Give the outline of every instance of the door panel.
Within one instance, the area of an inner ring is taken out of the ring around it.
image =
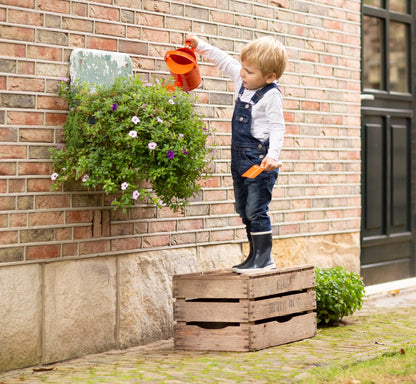
[[[362,69],[362,91],[365,96],[362,100],[362,217],[361,244],[361,273],[367,285],[415,276],[415,204],[412,200],[412,196],[416,196],[415,163],[415,85],[413,80],[415,76],[415,32],[414,28],[415,14],[414,3],[409,0],[363,0],[362,37]]]

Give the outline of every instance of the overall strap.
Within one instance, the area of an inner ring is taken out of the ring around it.
[[[252,97],[250,101],[250,104],[253,105],[257,103],[268,91],[274,88],[275,88],[280,92],[281,92],[276,83],[275,84],[274,82],[267,85],[261,89],[256,92]]]

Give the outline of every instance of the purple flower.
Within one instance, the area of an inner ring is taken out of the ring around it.
[[[153,86],[153,84],[149,82],[145,84],[145,85],[149,87]]]
[[[179,138],[183,138],[185,136],[181,133],[177,136],[179,136]]]
[[[140,195],[140,194],[136,189],[134,192],[133,190],[132,197],[134,200],[137,200]]]
[[[157,121],[160,123],[164,122],[163,121],[160,117],[157,117]]]
[[[129,136],[132,138],[136,138],[137,136],[137,131],[133,130],[132,129],[129,133]]]
[[[168,159],[172,159],[174,156],[174,152],[171,150],[170,149],[167,153],[167,155],[166,155]]]
[[[115,102],[112,106],[112,111],[116,111],[118,106],[117,105]]]
[[[140,120],[137,116],[133,116],[131,120],[136,126],[140,121]]]
[[[51,176],[51,180],[54,181],[58,178],[58,173],[53,173]]]
[[[182,151],[184,155],[187,155],[188,153],[188,151],[184,148],[183,147]]]
[[[153,142],[151,142],[148,144],[148,148],[152,150],[156,148],[157,147],[157,143]]]
[[[121,188],[122,190],[126,190],[128,187],[128,183],[127,182],[123,182],[121,185]]]

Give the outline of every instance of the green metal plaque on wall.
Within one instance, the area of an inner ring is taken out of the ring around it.
[[[84,82],[88,82],[94,84],[102,84],[106,86],[111,86],[115,78],[120,76],[127,77],[132,75],[132,63],[130,58],[127,54],[89,49],[74,49],[71,54],[70,59],[70,76],[71,82],[79,81]]]

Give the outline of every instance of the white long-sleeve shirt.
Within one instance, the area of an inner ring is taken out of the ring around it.
[[[252,108],[252,120],[251,133],[253,137],[263,142],[269,139],[269,145],[268,156],[278,161],[283,143],[285,128],[282,103],[282,95],[277,89],[273,88],[266,93]],[[197,52],[212,62],[234,82],[235,86],[235,97],[237,98],[242,84],[242,80],[240,75],[241,65],[239,62],[223,51],[215,47],[204,41],[198,40]],[[250,101],[256,90],[249,90],[245,89],[240,101],[246,102]]]

